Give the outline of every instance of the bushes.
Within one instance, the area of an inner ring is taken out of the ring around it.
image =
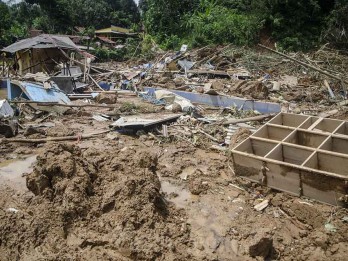
[[[123,61],[125,60],[126,52],[125,48],[119,49],[110,49],[100,48],[96,48],[96,49],[93,53],[97,58],[99,62],[106,62],[111,60],[114,61]]]
[[[116,61],[120,62],[128,59],[132,57],[136,50],[140,42],[140,40],[136,38],[137,39],[128,38],[124,44],[125,45],[123,48],[117,49],[112,48],[108,49],[104,48],[96,48],[94,52],[93,53],[97,58],[100,62],[112,61]]]
[[[265,27],[271,31],[273,39],[277,42],[278,47],[285,49],[289,49],[296,50],[300,49],[304,50],[312,48],[316,43],[317,45],[320,36],[320,32],[322,27],[324,14],[318,0],[308,0],[304,1],[294,0],[269,0],[267,1],[253,0],[252,7],[256,15],[265,21]]]
[[[202,10],[195,13],[192,17],[188,18],[187,25],[187,29],[190,33],[188,37],[190,43],[195,46],[213,43],[217,44],[232,43],[240,45],[246,45],[254,43],[262,24],[256,16],[245,14],[238,14],[235,10],[209,3],[209,6],[205,6]]]
[[[327,1],[321,0],[193,0],[187,5],[178,0],[143,0],[145,8],[145,23],[147,32],[153,35],[158,40],[162,47],[169,48],[177,48],[183,43],[188,43],[192,46],[202,46],[208,44],[215,44],[232,43],[242,45],[252,44],[257,41],[260,30],[271,32],[270,36],[276,41],[279,48],[290,50],[308,50],[323,42],[328,41],[342,47],[347,47],[348,39],[348,4],[346,0],[331,0]]]
[[[322,41],[328,41],[336,46],[340,48],[344,48],[348,50],[348,3],[344,0],[337,0],[334,9],[327,18],[326,23],[325,29],[322,34]]]

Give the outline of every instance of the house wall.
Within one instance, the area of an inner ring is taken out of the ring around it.
[[[20,75],[24,75],[28,73],[47,72],[49,74],[54,70],[55,66],[59,63],[68,61],[67,59],[62,53],[59,49],[49,48],[51,49],[34,49],[26,51],[20,51],[16,53],[16,57],[18,61],[18,65],[19,67],[18,72]]]

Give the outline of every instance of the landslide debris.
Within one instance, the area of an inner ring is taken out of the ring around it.
[[[126,149],[110,151],[97,151],[93,149],[82,150],[74,145],[60,144],[48,145],[39,156],[33,171],[27,177],[27,186],[34,195],[28,198],[22,209],[18,213],[6,212],[0,212],[0,250],[3,260],[64,260],[68,259],[79,260],[184,260],[190,259],[188,252],[190,245],[189,237],[190,231],[188,225],[184,222],[185,214],[167,203],[160,193],[160,182],[156,174],[157,164],[157,155],[151,152],[136,151],[132,149]]]

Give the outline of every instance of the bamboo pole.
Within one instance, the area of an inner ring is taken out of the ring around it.
[[[87,107],[106,108],[115,108],[118,106],[108,105],[89,104],[73,105],[75,104],[63,104],[52,102],[44,102],[26,101],[10,101],[10,103],[15,103],[15,104],[19,103],[20,104],[35,104],[39,106],[56,106],[65,107],[69,107],[74,108],[72,107],[80,108]]]
[[[270,51],[286,58],[297,63],[314,70],[320,73],[337,80],[341,82],[347,83],[348,85],[348,81],[346,80],[344,80],[339,77],[321,69],[306,63],[300,61],[287,55],[272,49],[261,44],[258,44],[258,46],[259,46]]]
[[[219,122],[213,123],[210,125],[225,125],[223,126],[234,124],[243,123],[253,121],[260,121],[268,119],[273,117],[277,114],[268,114],[266,115],[262,115],[251,117],[240,119],[235,119]]]
[[[89,73],[88,76],[92,81],[100,90],[104,92],[105,90],[100,87],[99,85]]]
[[[12,142],[17,143],[45,143],[49,142],[60,141],[79,140],[92,138],[97,136],[100,135],[110,132],[110,130],[106,131],[104,131],[102,132],[89,134],[72,136],[57,137],[53,137],[41,139],[17,139],[13,138],[7,139],[3,139],[4,142],[8,142],[8,143]]]

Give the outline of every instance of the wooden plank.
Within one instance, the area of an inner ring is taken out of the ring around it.
[[[267,186],[276,189],[299,196],[306,196],[331,205],[348,206],[341,200],[345,200],[348,194],[348,189],[346,185],[348,181],[348,135],[343,135],[348,133],[348,122],[330,119],[322,119],[317,117],[280,113],[241,144],[232,150],[232,158],[234,163],[236,175]]]

